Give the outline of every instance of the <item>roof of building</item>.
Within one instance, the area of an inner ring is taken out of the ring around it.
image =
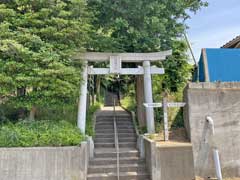
[[[221,47],[224,48],[240,48],[240,36],[238,36],[236,37],[230,41],[226,43],[226,44]]]
[[[221,48],[217,49],[203,49],[202,52],[199,62],[198,71],[198,75],[193,79],[198,80],[201,82],[218,82],[216,81],[225,82],[236,82],[240,81],[240,69],[239,71],[240,63],[240,49],[234,49]]]

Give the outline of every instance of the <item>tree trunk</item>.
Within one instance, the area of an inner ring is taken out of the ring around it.
[[[93,106],[95,103],[95,95],[94,90],[92,90],[91,95],[91,102]]]
[[[101,77],[97,75],[96,78],[96,98],[99,103],[100,100],[100,98],[101,94],[100,96],[101,91],[100,93],[101,87]]]
[[[30,121],[34,121],[35,119],[35,117],[37,109],[34,105],[30,111],[29,118]]]
[[[17,118],[20,119],[24,119],[26,117],[25,114],[25,109],[24,108],[20,108],[18,109]],[[22,87],[23,88],[17,88],[17,95],[18,97],[25,96],[26,92],[26,88]]]
[[[146,125],[146,120],[145,109],[143,105],[144,101],[144,86],[143,82],[144,84],[143,76],[141,75],[137,76],[136,77],[136,94],[137,110],[137,117],[140,127],[145,127]]]

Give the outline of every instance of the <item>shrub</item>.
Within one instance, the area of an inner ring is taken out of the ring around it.
[[[76,126],[77,125],[76,121],[78,110],[78,104],[72,103],[74,104],[68,104],[67,103],[60,105],[61,104],[45,106],[43,107],[41,106],[37,108],[36,119],[39,120],[43,120],[50,119],[54,121],[60,121],[63,119],[68,122]]]
[[[90,136],[94,136],[95,134],[93,124],[93,116],[96,111],[102,106],[102,104],[98,102],[96,102],[96,103],[88,108],[87,114],[86,129],[86,134]]]
[[[79,145],[82,140],[84,140],[84,136],[81,134],[79,129],[68,122],[64,121],[48,121],[22,121],[15,124],[9,122],[4,124],[0,127],[0,147],[28,147],[51,146],[72,146]]]

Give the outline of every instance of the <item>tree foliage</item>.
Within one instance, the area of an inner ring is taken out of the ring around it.
[[[189,14],[190,11],[195,12],[202,6],[207,5],[206,3],[200,0],[127,0],[89,0],[89,6],[95,14],[94,27],[96,28],[94,37],[98,43],[90,44],[90,49],[114,51],[137,52],[150,52],[170,49],[172,46],[173,39],[180,36],[184,31],[186,27],[184,21],[190,17]]]
[[[80,75],[80,65],[78,66],[71,61],[70,57],[76,50],[124,52],[150,52],[173,49],[173,56],[169,58],[167,62],[156,64],[162,66],[166,69],[166,75],[159,78],[153,78],[160,83],[155,89],[160,90],[164,87],[177,92],[183,85],[189,75],[190,69],[186,61],[187,57],[185,53],[186,47],[179,39],[186,28],[185,20],[190,18],[189,13],[194,12],[207,4],[200,0],[90,0],[2,0],[0,3],[0,98],[3,98],[16,107],[31,109],[35,106],[44,106],[52,104],[70,103],[74,101],[78,95],[79,91]],[[133,79],[123,78],[123,85],[133,81]]]
[[[173,92],[178,91],[183,87],[190,75],[191,69],[187,62],[187,57],[186,53],[187,47],[181,39],[182,36],[187,27],[184,21],[190,18],[190,12],[194,13],[202,7],[207,5],[207,3],[200,0],[118,0],[89,0],[88,3],[89,8],[94,12],[95,18],[93,21],[95,30],[91,33],[93,41],[87,45],[89,50],[97,51],[130,52],[152,52],[173,49],[173,56],[163,63],[158,63],[157,66],[164,66],[166,73],[164,77],[154,77],[154,81],[157,82],[154,88],[159,94],[163,89],[163,88]]]
[[[152,88],[154,88],[155,94],[165,91],[174,92],[178,92],[182,90],[185,86],[187,81],[190,79],[192,70],[192,65],[189,64],[187,60],[188,56],[186,51],[187,49],[187,45],[185,41],[174,41],[172,47],[173,51],[172,56],[171,56],[166,60],[160,63],[160,66],[164,67],[165,71],[165,73],[162,77],[157,75],[153,77],[153,84],[157,84]]]
[[[88,39],[88,30],[90,26],[88,22],[88,14],[86,8],[86,2],[83,0],[5,0],[0,2],[0,93],[0,97],[4,97],[13,104],[18,107],[30,108],[36,105],[45,105],[70,102],[74,100],[78,94],[80,78],[80,73],[79,68],[74,67],[70,57],[75,50],[83,49]]]

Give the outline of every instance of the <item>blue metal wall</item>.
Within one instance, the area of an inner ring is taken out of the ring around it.
[[[233,82],[240,81],[240,49],[227,49],[222,48],[218,49],[206,49],[207,59],[209,74],[210,82],[214,82],[218,81],[225,82]],[[202,82],[205,80],[204,73],[204,68],[203,64],[202,55],[199,62],[199,81]]]

